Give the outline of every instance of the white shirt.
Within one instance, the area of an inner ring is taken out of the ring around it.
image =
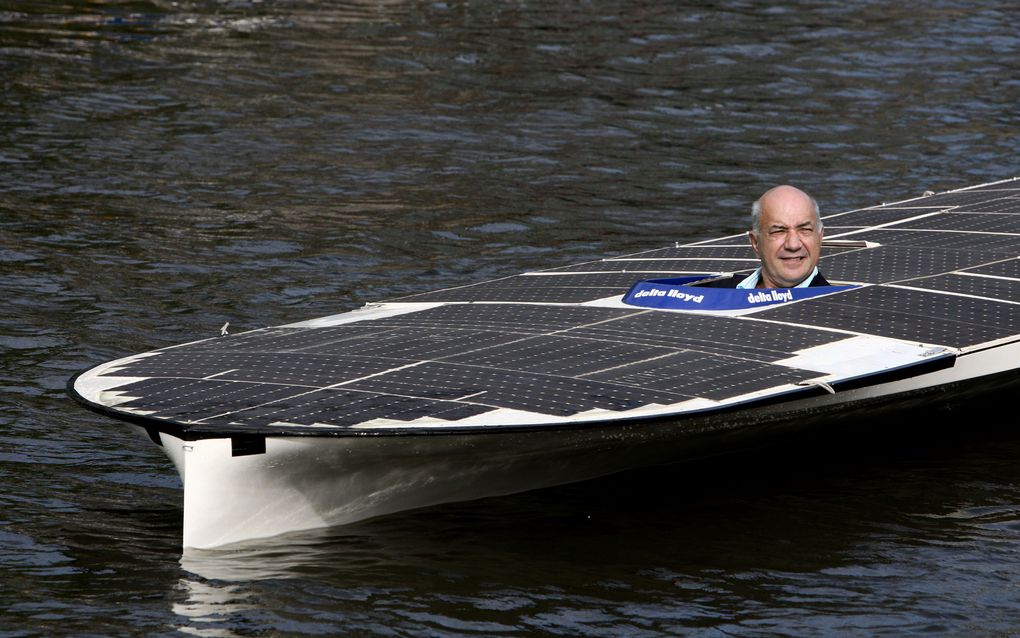
[[[741,289],[752,289],[756,287],[760,277],[761,267],[760,267],[736,285],[736,288]],[[817,265],[808,276],[800,283],[794,287],[799,288],[808,287],[814,278],[819,273]]]

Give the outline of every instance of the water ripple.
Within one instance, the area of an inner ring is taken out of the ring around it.
[[[828,211],[1014,176],[1020,97],[1020,42],[1010,3],[946,0],[925,8],[871,1],[842,5],[804,0],[788,6],[738,0],[675,7],[653,2],[528,3],[151,0],[43,0],[0,8],[0,319],[0,451],[3,626],[11,635],[437,635],[977,635],[1007,634],[1020,624],[1014,592],[1019,499],[1015,435],[986,427],[1002,421],[996,410],[965,415],[970,431],[954,434],[920,413],[910,417],[922,428],[895,438],[904,423],[880,423],[867,437],[667,469],[530,494],[413,512],[345,529],[288,536],[270,544],[180,555],[180,488],[174,470],[147,438],[73,404],[62,392],[68,376],[100,361],[217,334],[227,320],[236,331],[347,311],[369,301],[743,231],[749,202],[768,185],[789,180],[811,189]]]

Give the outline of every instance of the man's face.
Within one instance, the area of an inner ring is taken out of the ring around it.
[[[783,288],[795,287],[809,275],[819,260],[822,231],[818,226],[810,200],[806,198],[785,197],[763,200],[760,221],[760,235],[749,232],[751,244],[762,263],[760,287]]]

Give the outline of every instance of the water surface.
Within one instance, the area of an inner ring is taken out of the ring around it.
[[[1020,41],[1012,3],[948,0],[924,4],[726,1],[722,2],[370,2],[198,0],[0,2],[0,392],[0,636],[60,635],[659,636],[1005,635],[1020,629],[1020,473],[1015,462],[1020,444],[1002,407],[942,415],[950,427],[936,427],[931,412],[878,423],[851,436],[497,499],[443,506],[225,552],[180,553],[180,481],[158,449],[118,424],[78,408],[63,393],[67,377],[97,362],[215,334],[291,322],[352,309],[368,301],[741,231],[750,201],[771,185],[789,181],[811,191],[829,213],[1019,175]]]

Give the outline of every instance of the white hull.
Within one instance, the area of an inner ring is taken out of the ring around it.
[[[337,437],[267,437],[264,454],[233,456],[229,437],[186,441],[161,432],[162,445],[180,473],[184,486],[183,546],[193,548],[210,548],[289,532],[345,524],[412,508],[507,494],[588,479],[633,468],[681,461],[731,448],[755,436],[792,429],[835,427],[839,416],[852,417],[855,409],[897,408],[897,402],[921,393],[925,401],[949,401],[949,389],[981,389],[979,380],[1003,372],[1006,384],[1020,385],[1015,363],[1020,359],[1020,342],[958,357],[955,367],[903,380],[769,406],[675,419],[671,422],[636,420],[582,427],[421,435],[372,435]],[[938,395],[923,394],[925,390],[938,390]]]

